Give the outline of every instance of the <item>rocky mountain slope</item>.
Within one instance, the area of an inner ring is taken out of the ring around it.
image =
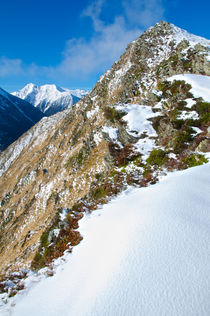
[[[27,102],[17,97],[11,95],[2,89],[0,87],[0,152],[10,145],[10,144],[16,140],[25,132],[29,129],[43,117],[43,114],[37,109]]]
[[[172,173],[163,178],[157,185],[139,189],[130,188],[109,203],[82,220],[79,229],[85,240],[71,255],[67,251],[62,258],[55,261],[53,265],[55,275],[49,278],[46,274],[46,268],[37,273],[31,273],[23,282],[25,289],[10,299],[8,304],[1,303],[1,297],[6,301],[7,293],[0,294],[0,315],[22,316],[29,314],[43,316],[56,316],[60,314],[81,316],[94,315],[106,316],[111,315],[151,315],[162,316],[209,315],[209,285],[210,281],[209,266],[210,253],[209,252],[210,224],[209,203],[210,205],[209,184],[210,163],[186,170]]]
[[[208,88],[210,72],[210,41],[190,34],[166,22],[161,22],[148,30],[128,46],[125,52],[120,58],[99,80],[93,90],[74,106],[52,117],[43,119],[4,152],[0,157],[0,216],[1,220],[0,233],[0,268],[3,275],[25,268],[38,269],[46,265],[50,266],[53,259],[60,256],[66,248],[70,251],[82,238],[77,231],[79,219],[87,212],[95,209],[97,205],[104,203],[129,185],[142,186],[153,184],[168,170],[183,169],[208,162],[204,154],[210,151],[209,142],[209,117],[210,107],[209,88],[203,89],[202,79]]]
[[[49,116],[66,109],[71,106],[75,103],[79,101],[80,98],[88,93],[88,91],[78,89],[72,90],[61,88],[53,84],[51,85],[48,84],[39,86],[29,83],[22,89],[16,92],[13,92],[12,94],[32,104],[41,111],[47,116]]]

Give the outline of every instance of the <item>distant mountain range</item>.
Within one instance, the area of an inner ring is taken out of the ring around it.
[[[29,103],[15,96],[8,93],[0,88],[0,152],[13,142],[18,139],[21,135],[34,125],[44,116],[42,112]]]
[[[17,139],[25,132],[38,122],[39,120],[45,116],[50,116],[58,112],[60,112],[70,107],[88,93],[88,91],[78,89],[72,90],[58,87],[54,84],[50,85],[45,85],[39,86],[29,83],[22,89],[11,94],[0,88],[0,152],[6,148]]]
[[[62,111],[71,106],[75,103],[80,100],[82,96],[87,95],[88,91],[78,89],[74,90],[71,90],[64,88],[59,87],[53,84],[51,85],[48,84],[39,86],[32,83],[28,83],[23,89],[12,93],[13,95],[18,97],[30,103],[35,107],[45,114],[45,116],[49,116],[61,111]]]

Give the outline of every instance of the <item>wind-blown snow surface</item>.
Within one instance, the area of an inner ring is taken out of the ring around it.
[[[159,316],[168,315],[173,316],[200,315],[205,316],[210,315],[210,299],[209,295],[210,281],[209,265],[210,259],[210,211],[209,180],[210,164],[171,174],[161,180],[158,184],[145,188],[137,189],[125,192],[115,200],[94,213],[81,221],[81,229],[84,239],[81,244],[74,249],[73,254],[68,254],[66,263],[60,265],[54,277],[44,279],[30,289],[23,292],[12,298],[14,306],[11,310],[11,314],[5,312],[3,315],[23,316],[27,315],[52,316],[62,315],[89,316],[119,316],[123,315],[142,316]]]

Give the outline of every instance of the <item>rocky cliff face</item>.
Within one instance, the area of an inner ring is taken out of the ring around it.
[[[69,249],[81,241],[81,237],[77,231],[79,219],[87,212],[93,210],[97,205],[106,201],[129,185],[143,186],[158,181],[158,176],[168,170],[181,169],[208,162],[201,152],[209,152],[209,105],[208,93],[197,96],[193,89],[193,82],[198,82],[201,74],[208,81],[210,73],[209,50],[210,42],[204,39],[189,34],[165,22],[161,22],[148,30],[135,41],[130,44],[118,62],[114,63],[113,67],[102,76],[90,94],[86,96],[73,107],[52,117],[43,119],[0,156],[0,216],[1,220],[0,233],[0,268],[3,274],[23,268],[37,269],[51,263],[52,259],[61,255],[65,249]],[[185,77],[176,78],[176,74],[185,74]]]

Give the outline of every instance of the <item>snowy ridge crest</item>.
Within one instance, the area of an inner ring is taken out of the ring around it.
[[[190,44],[191,46],[195,46],[196,44],[200,44],[206,47],[210,48],[210,40],[208,40],[202,37],[195,35],[192,34],[172,24],[170,24],[173,30],[174,34],[174,39],[176,40],[177,44],[181,42],[183,40],[187,40]]]

